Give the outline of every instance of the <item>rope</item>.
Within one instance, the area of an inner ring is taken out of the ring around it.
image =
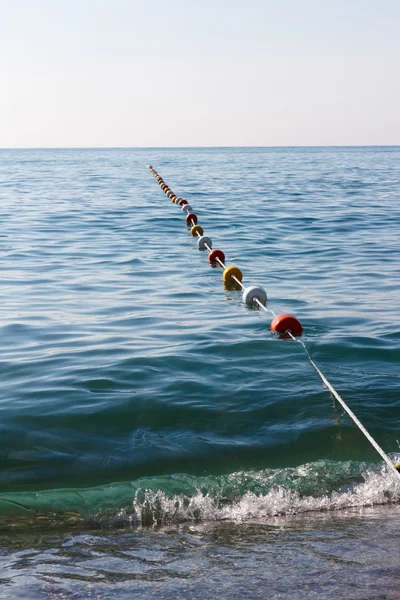
[[[231,275],[232,279],[234,279],[239,286],[243,289],[245,289],[245,287],[242,283],[235,275]]]
[[[268,308],[260,302],[260,300],[256,297],[255,296],[254,300],[259,306],[262,309],[266,312],[269,312],[275,316],[273,317],[276,317],[276,313],[271,309]]]
[[[347,413],[376,450],[387,464],[391,470],[395,472],[396,476],[400,476],[400,473],[398,472],[390,459],[362,424],[353,412],[327,379],[312,359],[303,341],[293,336],[289,330],[286,332],[292,340],[301,344],[311,364],[318,374],[324,384],[339,402]]]

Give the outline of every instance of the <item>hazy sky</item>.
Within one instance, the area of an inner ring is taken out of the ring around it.
[[[328,145],[400,144],[400,0],[148,0],[0,0],[0,147],[131,146]]]

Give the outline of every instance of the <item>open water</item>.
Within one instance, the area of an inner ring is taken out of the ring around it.
[[[0,150],[0,598],[311,598],[400,599],[400,483],[322,384],[301,344],[270,333],[271,315],[243,306],[240,291],[223,289],[221,268],[211,268],[186,227],[183,212],[165,196],[145,166],[151,163],[174,192],[190,201],[214,247],[224,250],[227,263],[241,267],[244,285],[261,284],[268,292],[268,307],[276,313],[294,313],[305,327],[302,339],[315,362],[393,461],[400,459],[400,251],[400,148],[315,148]]]

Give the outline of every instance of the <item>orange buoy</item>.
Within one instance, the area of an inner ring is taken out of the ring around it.
[[[300,336],[303,329],[301,324],[297,318],[292,315],[288,314],[281,314],[274,318],[271,324],[271,331],[275,331],[279,333],[284,335],[289,331],[294,336]]]

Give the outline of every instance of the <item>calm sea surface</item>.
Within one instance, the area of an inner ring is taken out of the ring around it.
[[[400,484],[321,382],[301,344],[270,333],[271,314],[243,306],[240,291],[223,289],[221,268],[211,268],[185,224],[184,213],[166,197],[145,165],[152,164],[175,193],[189,201],[214,247],[224,250],[227,263],[241,267],[244,284],[264,286],[272,312],[295,314],[305,328],[302,339],[314,361],[393,461],[400,460],[400,147],[362,148],[124,149],[88,150],[0,150],[0,598],[278,598],[317,598],[400,599]]]

